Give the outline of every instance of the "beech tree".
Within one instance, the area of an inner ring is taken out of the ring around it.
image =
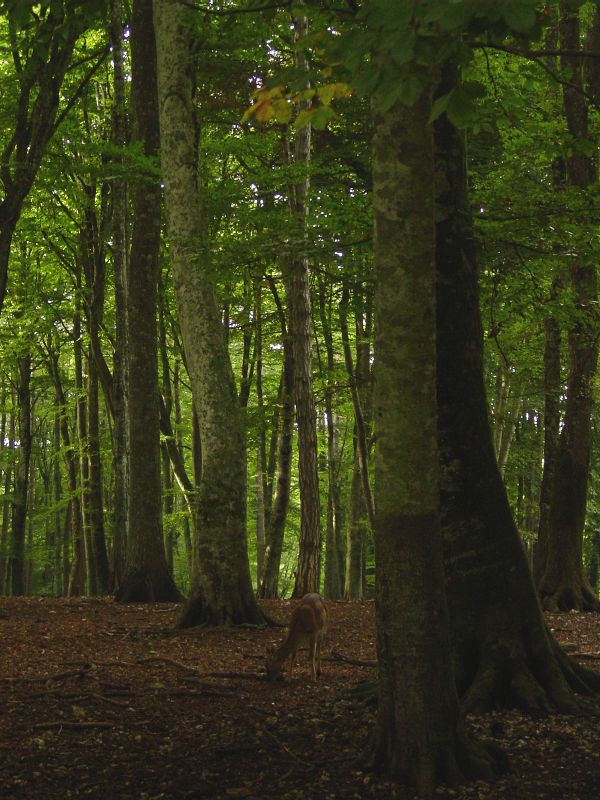
[[[257,605],[250,577],[246,532],[246,456],[244,427],[225,336],[216,301],[216,289],[205,236],[198,174],[197,129],[193,99],[193,46],[197,20],[193,10],[173,0],[155,0],[154,9],[157,46],[162,170],[165,186],[171,260],[183,341],[198,421],[201,445],[201,472],[196,490],[196,522],[190,595],[181,620],[183,627],[207,621],[212,624],[262,622],[264,618]]]
[[[127,284],[128,368],[128,437],[129,447],[128,526],[124,575],[118,588],[117,599],[124,601],[163,601],[179,599],[179,592],[168,569],[163,542],[161,484],[159,403],[157,340],[157,297],[161,202],[158,175],[154,174],[139,182],[135,190],[133,232]],[[159,145],[159,129],[156,72],[156,49],[154,36],[152,0],[134,0],[132,21],[132,87],[136,139],[143,142],[145,155],[150,158],[157,156]]]
[[[483,334],[480,316],[476,258],[467,190],[465,140],[463,134],[445,117],[436,122],[437,227],[436,232],[437,295],[437,380],[441,474],[441,514],[447,594],[450,612],[456,682],[465,710],[481,710],[508,705],[539,713],[554,707],[572,711],[576,705],[573,690],[586,692],[599,685],[598,677],[583,670],[567,658],[550,635],[542,617],[523,547],[513,520],[492,443],[483,373]],[[447,64],[439,91],[441,97],[457,84],[456,68]]]
[[[439,782],[460,782],[466,777],[494,774],[492,759],[468,740],[463,729],[452,671],[447,668],[451,649],[445,594],[439,511],[439,465],[437,440],[435,286],[435,227],[433,134],[430,123],[433,74],[418,100],[409,108],[398,102],[383,112],[375,105],[373,164],[376,292],[375,379],[374,414],[376,437],[375,464],[375,541],[377,565],[377,634],[379,669],[379,701],[375,737],[375,763],[428,795]]]

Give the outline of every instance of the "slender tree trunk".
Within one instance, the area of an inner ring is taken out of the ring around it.
[[[31,597],[33,586],[33,573],[34,569],[33,556],[34,526],[33,518],[35,506],[36,478],[35,460],[32,454],[29,464],[29,476],[27,494],[27,534],[25,564],[25,594]]]
[[[73,552],[69,582],[68,596],[79,596],[85,594],[86,582],[86,538],[87,468],[87,460],[81,452],[86,438],[86,417],[85,400],[83,392],[83,376],[81,334],[81,325],[78,310],[74,320],[74,347],[76,406],[76,424],[77,438],[79,445],[79,454],[76,459],[75,470],[79,477],[80,497],[78,504],[73,509],[78,519],[73,521],[72,530]],[[75,482],[77,486],[77,476]]]
[[[92,550],[94,570],[96,577],[96,593],[103,595],[107,593],[109,581],[109,567],[104,528],[103,479],[100,446],[99,391],[98,377],[95,365],[90,359],[88,382],[88,445],[87,449],[89,465],[89,507],[90,539]]]
[[[571,284],[576,310],[568,335],[568,369],[565,413],[559,441],[549,514],[546,556],[538,586],[542,605],[549,611],[588,610],[600,611],[600,602],[584,573],[582,559],[583,531],[585,522],[591,446],[591,419],[598,354],[597,327],[597,284],[595,255],[590,252],[579,254],[570,267]],[[580,48],[579,8],[572,10],[568,2],[560,2],[560,46],[566,53],[561,58],[561,65],[573,76],[563,88],[565,114],[569,132],[575,141],[588,141],[588,109],[583,91],[582,59],[574,55]],[[565,159],[568,184],[584,193],[596,179],[596,171],[592,159],[579,149]]]
[[[128,343],[128,425],[129,456],[128,535],[124,574],[116,596],[121,602],[168,601],[180,599],[166,560],[163,539],[158,370],[157,355],[157,302],[158,260],[160,245],[160,183],[153,175],[139,180],[135,190],[132,244],[128,275],[127,299]],[[136,140],[143,141],[145,156],[156,156],[159,146],[159,135],[156,78],[156,50],[153,25],[152,0],[134,0],[132,23],[132,90]]]
[[[64,592],[62,568],[63,553],[62,518],[60,507],[62,500],[62,481],[60,463],[61,435],[61,412],[57,403],[55,407],[54,422],[54,440],[53,481],[53,499],[56,509],[54,516],[53,549],[53,590],[56,597],[62,596]]]
[[[560,348],[561,340],[559,323],[552,314],[545,318],[544,327],[544,414],[543,418],[544,432],[543,469],[539,505],[540,505],[538,539],[534,553],[534,572],[536,583],[541,579],[547,557],[549,520],[552,488],[556,467],[560,429],[560,404],[561,382]],[[551,293],[551,299],[555,299],[558,287],[555,279]]]
[[[17,429],[19,442],[17,463],[15,469],[12,509],[12,523],[9,562],[10,589],[13,596],[19,596],[25,593],[26,585],[25,562],[25,544],[29,475],[32,444],[31,421],[31,397],[30,390],[31,368],[31,355],[27,353],[18,357],[17,364],[17,402],[18,424]]]
[[[327,430],[327,463],[328,479],[327,516],[325,546],[324,595],[331,599],[340,599],[343,593],[342,568],[340,561],[341,542],[343,527],[343,516],[341,498],[340,473],[339,420],[333,409],[333,386],[335,363],[331,318],[331,296],[328,297],[325,281],[319,280],[319,306],[327,359],[327,381],[324,400]]]
[[[16,406],[15,394],[13,389],[12,397],[8,438],[8,448],[11,454],[11,460],[6,469],[4,476],[4,498],[2,510],[2,525],[0,533],[0,595],[2,596],[7,594],[8,537],[12,506],[11,501],[8,499],[11,493],[11,488],[13,484],[14,464],[12,458],[15,448]]]
[[[308,259],[302,252],[302,245],[297,245],[291,254],[286,277],[286,298],[289,315],[289,330],[292,346],[294,370],[294,394],[298,435],[299,460],[298,465],[301,507],[301,520],[299,554],[293,595],[297,597],[320,590],[321,532],[317,445],[316,412],[312,384],[312,360],[311,335],[312,321]],[[308,123],[295,134],[293,157],[288,156],[288,161],[303,172],[301,179],[289,187],[289,201],[293,235],[305,242],[311,149],[311,127]],[[294,16],[293,21],[297,68],[308,73],[308,61],[299,41],[308,33],[308,18]]]
[[[365,571],[366,547],[366,542],[369,531],[368,514],[365,502],[362,479],[355,435],[354,440],[354,460],[350,491],[349,515],[346,554],[344,598],[355,601],[362,601],[364,597],[364,586],[363,575]]]
[[[270,286],[278,311],[283,343],[283,360],[279,402],[281,413],[279,419],[280,427],[278,443],[278,467],[275,494],[267,537],[267,546],[265,556],[265,566],[262,583],[259,588],[259,596],[263,598],[274,598],[278,596],[279,575],[283,548],[285,526],[289,504],[292,461],[293,456],[294,398],[293,355],[287,327],[285,313],[274,282],[270,280]]]
[[[355,373],[349,338],[347,315],[349,296],[348,288],[344,286],[340,307],[340,324],[346,369],[349,377],[355,420],[356,432],[356,453],[364,498],[369,524],[372,529],[374,521],[374,510],[368,471],[368,434]]]
[[[113,237],[113,264],[115,311],[115,346],[113,360],[113,394],[114,428],[113,470],[114,478],[112,522],[113,538],[111,589],[112,593],[117,593],[123,578],[127,535],[127,482],[128,478],[126,386],[127,362],[127,315],[126,310],[127,256],[127,184],[123,177],[118,176],[112,181]],[[113,125],[112,138],[116,147],[121,148],[126,145],[125,80],[123,58],[123,17],[121,0],[110,0],[110,31],[113,54]],[[123,159],[117,158],[117,166],[121,165]]]
[[[257,404],[259,416],[255,486],[256,509],[257,587],[260,586],[264,570],[266,542],[266,533],[268,522],[266,510],[266,435],[264,415],[263,376],[262,312],[262,286],[261,282],[256,282],[254,289],[254,315],[256,332],[255,337],[255,363]]]
[[[190,597],[181,620],[183,627],[204,622],[216,624],[256,623],[264,620],[253,593],[248,557],[246,523],[246,455],[244,421],[217,303],[215,287],[203,230],[205,226],[198,183],[197,158],[197,132],[192,82],[193,32],[197,24],[196,12],[174,0],[155,0],[155,26],[157,42],[162,171],[164,178],[174,283],[187,367],[190,376],[194,406],[199,420],[202,446],[202,478],[197,490],[196,522]]]

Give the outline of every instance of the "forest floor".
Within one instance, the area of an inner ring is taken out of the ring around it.
[[[413,798],[411,792],[384,777],[367,772],[362,760],[375,714],[347,693],[360,681],[375,678],[374,604],[329,603],[329,632],[324,647],[323,674],[317,684],[309,682],[304,653],[291,681],[266,683],[263,666],[265,646],[282,640],[283,629],[197,629],[184,632],[172,629],[179,610],[175,605],[119,605],[109,600],[0,599],[0,799],[5,800],[191,800],[209,798],[324,800],[331,798]],[[476,734],[501,746],[509,757],[511,770],[494,784],[479,782],[455,789],[439,788],[436,797],[487,800],[592,800],[600,797],[600,717],[589,714],[532,719],[512,711],[468,719]],[[549,616],[549,624],[570,653],[587,666],[600,668],[600,615],[568,614]],[[289,615],[289,603],[265,601],[266,613],[285,623]]]

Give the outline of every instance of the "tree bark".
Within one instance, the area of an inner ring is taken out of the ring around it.
[[[591,449],[591,416],[594,399],[594,386],[598,356],[597,327],[597,283],[595,257],[592,253],[580,253],[570,267],[570,279],[576,310],[568,335],[568,370],[565,412],[559,443],[549,514],[546,556],[538,586],[542,604],[549,611],[587,610],[600,612],[600,602],[583,571],[582,555]],[[572,75],[569,83],[563,87],[564,109],[569,132],[575,140],[588,141],[588,112],[586,99],[583,93],[582,59],[576,55],[562,54],[560,65]],[[584,193],[597,177],[592,158],[577,149],[565,159],[568,184]],[[572,11],[568,2],[560,2],[560,48],[575,54],[580,48],[579,9]]]
[[[476,754],[463,729],[452,673],[448,668],[450,647],[439,520],[439,467],[437,443],[435,289],[435,248],[433,140],[430,124],[431,98],[427,91],[410,109],[397,103],[384,113],[374,110],[374,185],[373,198],[375,225],[374,258],[376,278],[375,392],[374,411],[376,438],[375,463],[375,493],[376,613],[379,668],[379,702],[375,733],[374,763],[429,795],[440,782],[454,783],[475,772],[493,773],[490,762]]]
[[[299,554],[293,596],[301,597],[308,592],[319,592],[321,551],[321,534],[316,415],[312,383],[312,321],[308,258],[303,253],[306,236],[307,207],[311,150],[311,125],[307,124],[295,134],[293,157],[288,154],[288,162],[303,172],[300,179],[288,188],[292,233],[297,242],[291,253],[288,269],[284,272],[290,336],[292,347],[294,371],[294,387],[299,457],[298,464],[301,510]],[[308,73],[308,62],[299,40],[308,34],[309,26],[307,17],[293,17],[296,68]]]
[[[183,627],[201,623],[222,624],[258,623],[265,621],[253,593],[248,556],[246,522],[246,455],[244,422],[216,299],[215,280],[203,231],[205,224],[198,183],[197,160],[197,133],[193,95],[193,34],[198,21],[194,11],[173,0],[155,0],[155,26],[157,42],[162,171],[164,178],[174,284],[187,366],[192,387],[193,400],[199,423],[202,448],[201,482],[197,488],[195,535],[190,595],[180,622]]]
[[[128,433],[129,451],[128,534],[124,574],[115,598],[122,602],[149,602],[178,600],[180,596],[167,564],[163,542],[157,331],[157,304],[158,260],[160,245],[160,183],[155,175],[145,175],[138,180],[134,195],[134,218],[127,287],[128,357]],[[135,0],[133,5],[132,28],[132,92],[134,119],[134,138],[143,142],[145,156],[151,158],[157,156],[159,145],[159,132],[156,73],[156,48],[153,29],[152,0]]]
[[[8,565],[11,595],[16,596],[24,595],[26,586],[25,565],[25,540],[30,463],[32,446],[30,381],[31,377],[31,354],[27,352],[17,358],[17,405],[18,423],[17,428],[19,443],[18,450],[19,454],[15,469],[12,509],[12,524],[9,561]]]
[[[552,494],[552,489],[556,467],[560,429],[560,409],[561,375],[560,350],[561,339],[559,321],[551,314],[544,320],[544,407],[543,424],[544,428],[543,469],[539,503],[539,521],[538,538],[534,551],[534,573],[536,585],[542,577],[547,558],[550,509]],[[558,286],[555,279],[551,292],[551,300],[555,299]]]
[[[540,714],[552,707],[572,711],[576,706],[572,688],[583,690],[599,679],[569,661],[549,634],[536,597],[530,573],[496,461],[489,422],[483,375],[483,336],[478,297],[477,272],[468,196],[464,137],[445,117],[435,122],[437,205],[437,371],[440,457],[441,465],[441,511],[448,604],[450,611],[454,666],[458,691],[465,711],[513,707]],[[447,66],[440,93],[448,92],[456,79],[453,68]]]
[[[115,309],[115,345],[113,359],[113,405],[114,417],[113,440],[113,473],[112,522],[113,540],[111,574],[111,592],[117,593],[124,574],[127,533],[127,486],[128,474],[127,417],[126,401],[127,391],[127,324],[126,297],[128,245],[127,240],[127,185],[123,176],[119,175],[112,180],[112,215],[114,297]],[[112,141],[117,148],[123,148],[127,142],[125,95],[125,79],[123,57],[123,16],[121,0],[110,0],[110,35],[113,54],[113,102]],[[123,160],[117,156],[115,160],[118,169]]]
[[[265,567],[258,594],[261,598],[274,598],[278,596],[278,584],[286,521],[289,503],[293,447],[294,413],[294,398],[293,358],[284,309],[272,278],[269,282],[278,311],[283,344],[283,360],[279,399],[281,410],[279,418],[280,427],[278,441],[277,474],[275,494],[266,540]]]
[[[343,566],[341,562],[342,549],[341,545],[343,526],[343,512],[341,498],[340,471],[341,463],[339,441],[339,416],[333,411],[335,358],[332,328],[332,299],[324,280],[319,280],[319,307],[327,360],[327,380],[324,395],[324,403],[327,431],[327,470],[328,476],[327,515],[325,545],[324,595],[328,599],[340,599],[343,594]]]

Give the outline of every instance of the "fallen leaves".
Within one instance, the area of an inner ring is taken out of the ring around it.
[[[317,683],[310,682],[303,653],[292,681],[269,683],[263,677],[264,646],[281,641],[283,629],[213,629],[174,631],[177,605],[120,606],[109,600],[1,599],[0,604],[4,646],[0,653],[0,785],[3,800],[79,800],[190,800],[198,798],[279,798],[305,800],[368,798],[409,800],[413,793],[383,776],[364,771],[362,759],[374,721],[374,710],[363,703],[360,692],[349,694],[359,681],[372,681],[376,675],[372,604],[329,603],[330,628],[324,648],[323,675]],[[589,706],[590,714],[532,719],[516,712],[498,712],[468,720],[476,735],[500,745],[508,754],[512,770],[493,785],[478,782],[452,789],[440,786],[435,797],[480,800],[588,800],[600,796],[600,727]],[[600,616],[568,614],[548,616],[549,624],[574,657],[589,665],[600,656]],[[267,613],[282,622],[289,617],[289,603],[270,601],[265,604]],[[36,646],[43,636],[43,652]]]

